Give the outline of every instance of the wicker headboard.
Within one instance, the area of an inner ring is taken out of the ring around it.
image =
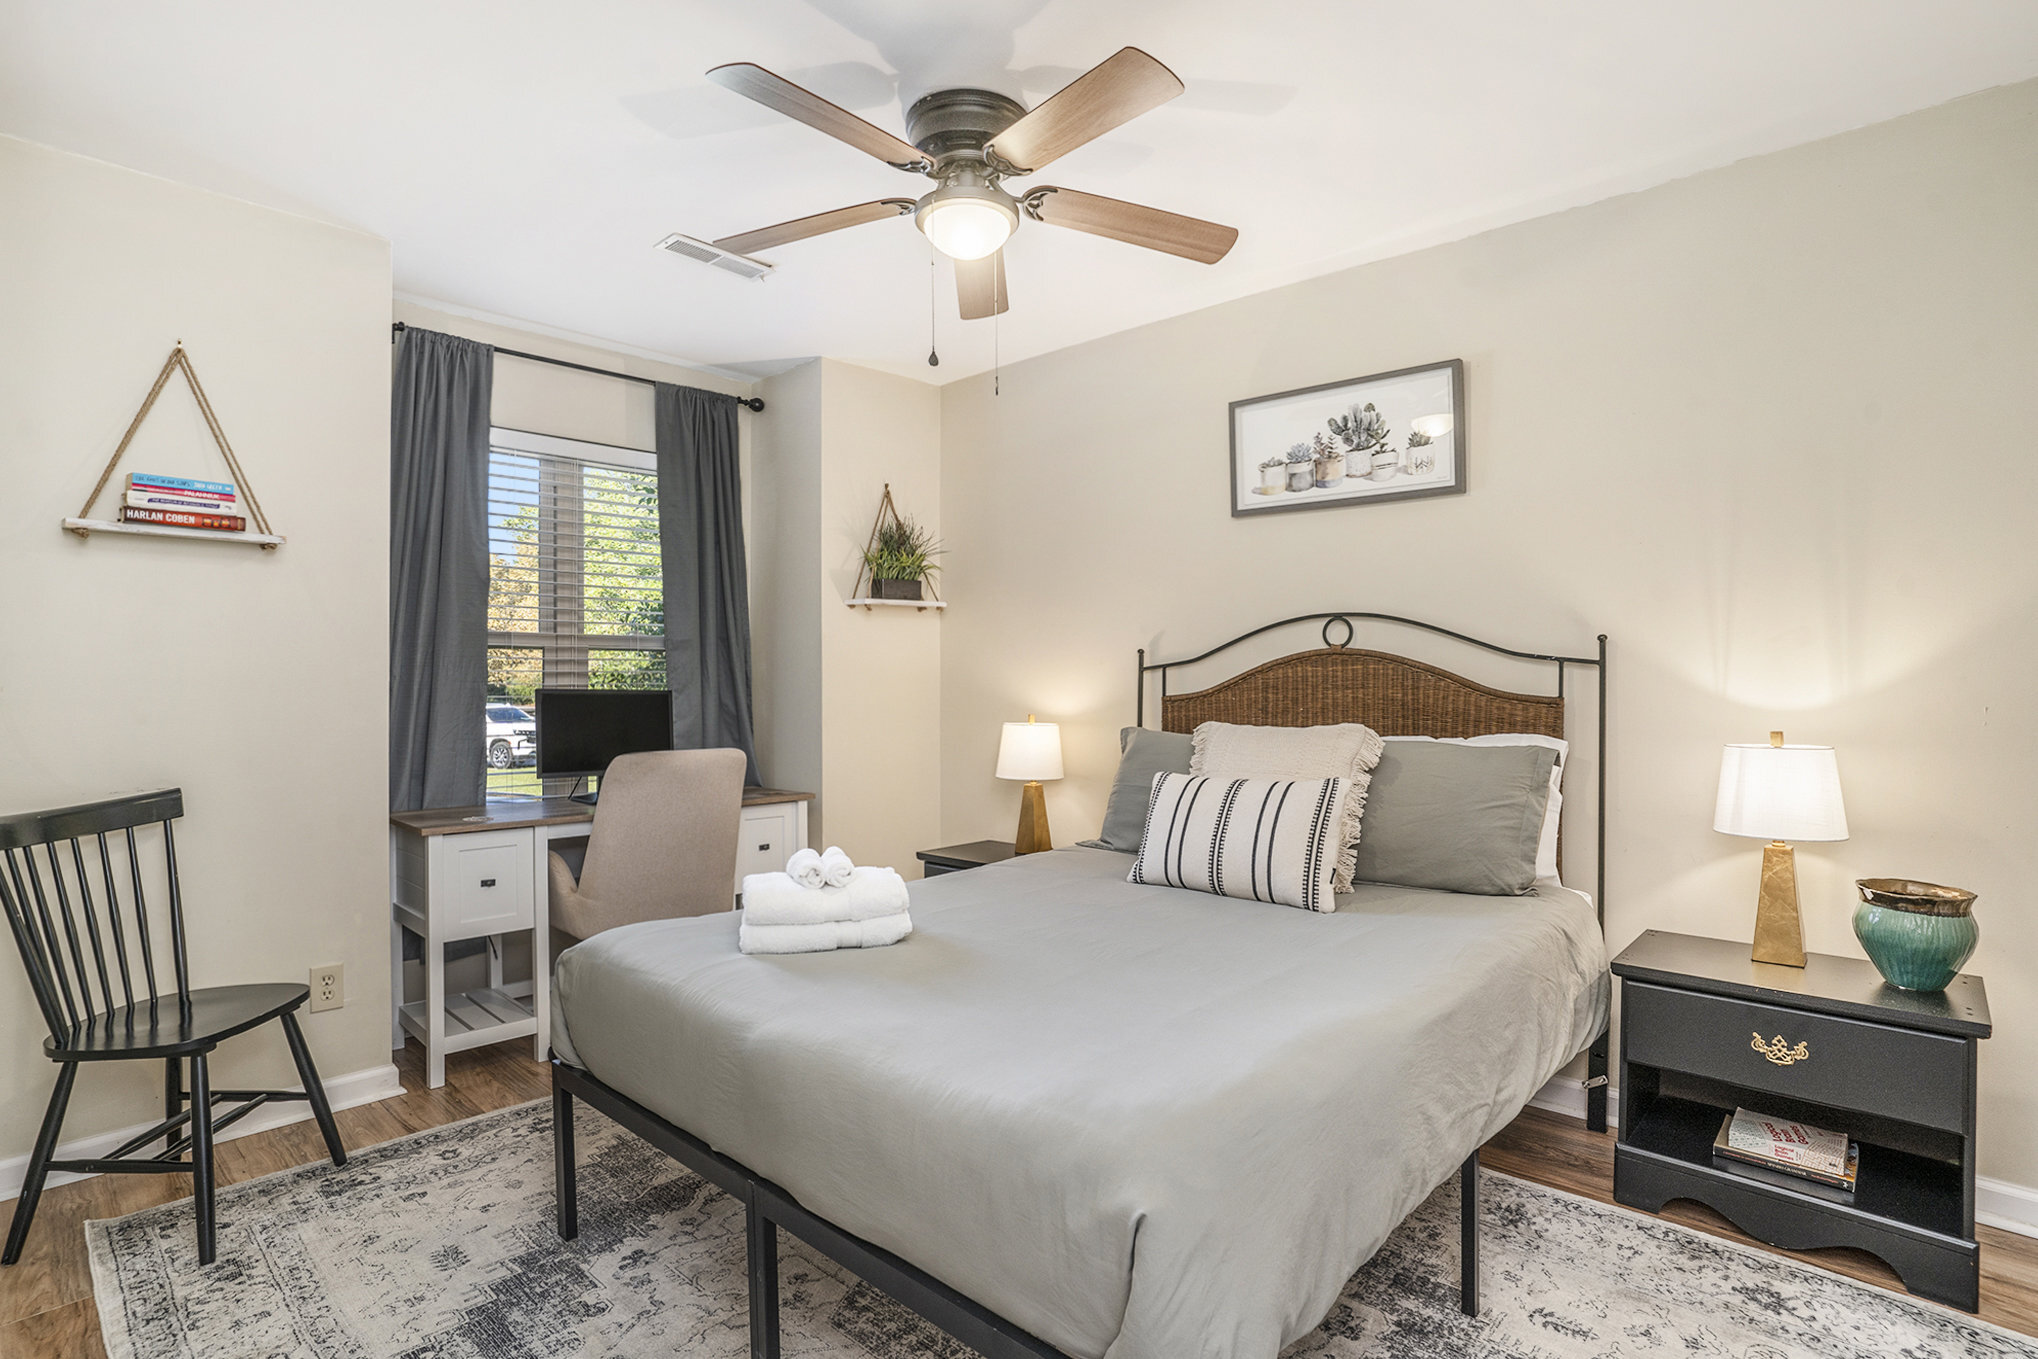
[[[1361,723],[1384,735],[1463,737],[1516,732],[1565,737],[1565,701],[1562,696],[1513,693],[1486,686],[1425,663],[1381,652],[1335,645],[1278,658],[1200,691],[1162,696],[1161,728],[1185,734],[1206,720],[1251,725],[1298,726]]]

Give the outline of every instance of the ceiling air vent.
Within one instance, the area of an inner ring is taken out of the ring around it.
[[[721,249],[709,243],[678,233],[672,233],[657,243],[659,249],[753,280],[761,280],[773,271],[774,266],[753,258]]]

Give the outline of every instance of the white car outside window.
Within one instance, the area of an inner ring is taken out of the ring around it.
[[[493,769],[505,769],[535,761],[535,722],[531,714],[510,703],[489,703],[486,708],[486,756],[488,766]]]

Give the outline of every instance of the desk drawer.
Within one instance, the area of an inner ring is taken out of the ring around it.
[[[1628,981],[1623,986],[1625,1060],[1713,1079],[1810,1102],[1869,1113],[1954,1132],[1964,1131],[1970,1053],[1965,1040]]]
[[[747,875],[783,871],[787,860],[801,845],[795,843],[796,804],[775,803],[745,807],[741,813],[736,864],[736,887],[740,893],[741,879]]]
[[[515,830],[498,832],[477,832],[437,837],[442,848],[433,865],[431,910],[439,925],[442,938],[450,940],[531,928],[534,917],[533,844],[529,831]]]

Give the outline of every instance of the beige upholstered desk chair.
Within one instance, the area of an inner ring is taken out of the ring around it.
[[[580,940],[621,925],[649,920],[701,915],[733,909],[735,865],[746,760],[738,749],[709,749],[630,754],[615,759],[601,780],[599,801],[576,882],[575,866],[557,850],[549,855],[551,925]]]

